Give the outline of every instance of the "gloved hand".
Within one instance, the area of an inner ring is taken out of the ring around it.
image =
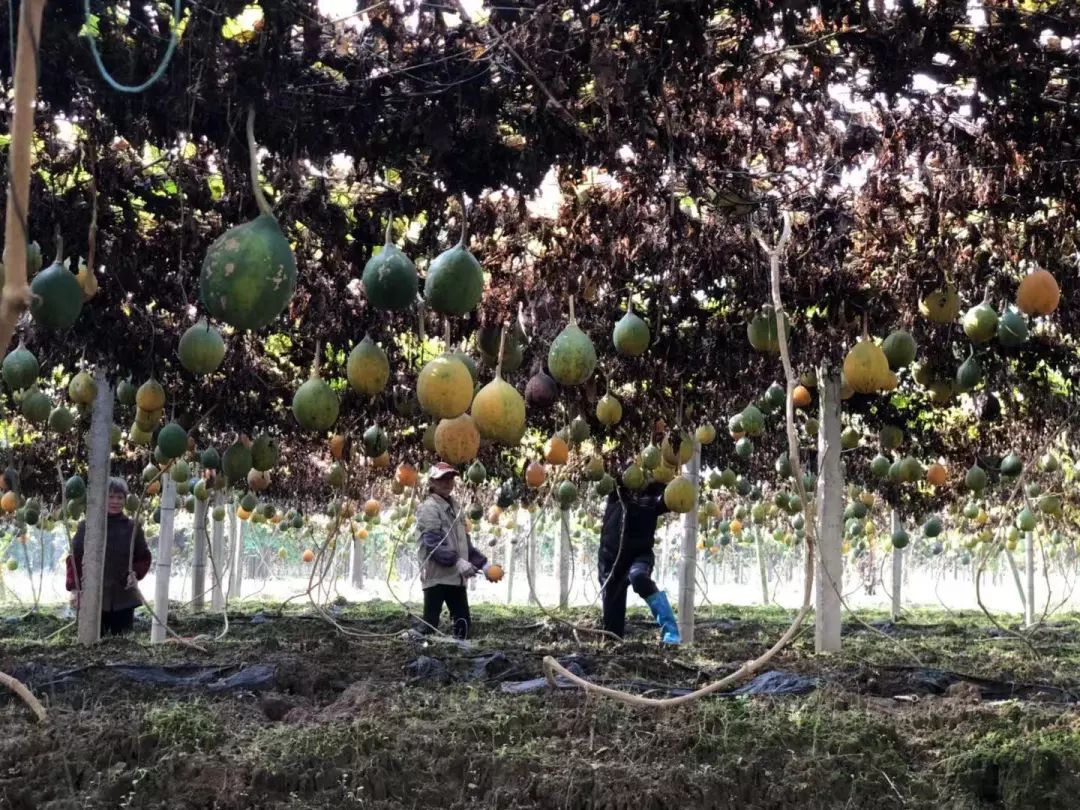
[[[459,558],[455,565],[457,573],[466,578],[470,578],[476,574],[477,570],[467,559]]]

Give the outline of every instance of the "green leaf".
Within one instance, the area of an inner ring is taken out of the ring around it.
[[[256,28],[263,20],[263,12],[261,6],[248,4],[238,17],[228,17],[222,27],[222,37],[230,40],[234,39],[242,43],[248,42],[255,38]]]
[[[97,39],[100,37],[100,19],[99,15],[89,14],[79,32],[79,36]]]
[[[224,196],[225,190],[225,185],[221,174],[212,174],[208,176],[206,181],[212,197],[215,202],[220,200]]]

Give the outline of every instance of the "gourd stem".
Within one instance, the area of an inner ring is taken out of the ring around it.
[[[468,210],[464,194],[462,194],[460,200],[462,221],[460,238],[458,246],[464,248],[466,247],[468,236]]]
[[[628,294],[626,302],[626,310],[627,314],[633,314],[632,296]]]
[[[55,264],[62,264],[64,257],[64,241],[59,227],[58,226],[55,233],[56,255],[54,261]]]
[[[452,336],[451,331],[451,324],[449,318],[444,318],[444,340],[447,354],[451,351],[451,340]]]
[[[862,340],[869,340],[868,329],[868,315],[864,312],[862,316]]]
[[[501,373],[504,357],[508,324],[503,324],[500,331],[500,339],[498,357],[495,378],[497,379],[501,379]]]
[[[570,295],[569,298],[569,316],[570,324],[576,324],[575,307],[574,296]]]
[[[391,212],[387,219],[387,223],[385,231],[385,244],[388,245],[392,244],[392,233],[393,217],[393,213]]]
[[[317,340],[314,360],[312,365],[311,378],[318,378],[319,376],[321,360],[321,340]]]
[[[246,125],[246,132],[250,158],[250,173],[253,192],[260,214],[272,216],[272,211],[259,182],[259,169],[257,153],[258,148],[255,140],[254,131],[255,110],[253,105],[248,110]]]

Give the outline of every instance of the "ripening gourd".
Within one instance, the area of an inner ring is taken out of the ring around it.
[[[867,394],[895,387],[896,377],[890,368],[889,362],[884,352],[865,333],[844,358],[843,371],[847,382],[855,392]]]
[[[385,389],[390,373],[388,358],[385,352],[371,340],[370,336],[365,336],[363,340],[351,350],[347,363],[347,376],[350,386],[359,393],[371,396],[378,394]]]
[[[471,374],[465,364],[452,355],[443,355],[428,362],[420,372],[417,383],[417,396],[421,407],[425,413],[438,418],[454,418],[467,411],[472,401],[474,388]]]
[[[526,425],[525,402],[523,398],[513,386],[505,382],[501,376],[501,363],[496,368],[495,378],[477,392],[472,402],[471,414],[482,437],[509,447],[517,446],[524,434]],[[500,357],[505,347],[504,344],[500,351]],[[501,343],[505,344],[505,333]]]
[[[582,384],[593,374],[597,361],[597,355],[591,340],[578,326],[574,310],[574,299],[570,298],[570,321],[550,345],[548,356],[548,368],[551,375],[560,385],[573,386]]]

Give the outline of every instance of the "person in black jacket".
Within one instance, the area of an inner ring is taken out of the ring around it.
[[[106,544],[103,573],[101,635],[119,635],[133,630],[134,611],[142,602],[136,581],[144,578],[150,569],[151,555],[141,526],[137,526],[122,512],[129,488],[123,478],[110,478],[108,492]],[[81,521],[72,543],[72,552],[67,561],[67,590],[73,591],[77,605],[82,588],[82,567],[85,538],[85,521]],[[129,551],[133,576],[129,577]]]
[[[624,636],[627,590],[629,585],[647,603],[662,631],[663,643],[681,644],[677,622],[666,594],[657,587],[651,576],[655,563],[653,547],[658,518],[668,510],[663,497],[664,485],[654,482],[643,490],[636,492],[619,485],[608,497],[601,532],[598,565],[602,596],[604,629],[620,637]]]

